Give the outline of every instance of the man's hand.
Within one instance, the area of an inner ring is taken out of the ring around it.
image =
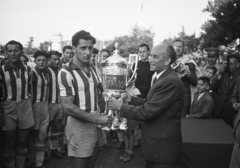
[[[120,101],[118,101],[114,99],[110,99],[107,101],[107,105],[108,109],[115,110],[120,110],[121,107],[123,103],[120,99]]]
[[[123,102],[130,102],[131,100],[131,95],[127,92],[123,94],[122,95],[121,100],[122,98]]]
[[[233,107],[236,111],[239,111],[240,109],[240,103],[235,103],[234,102]]]
[[[105,125],[110,126],[112,125],[113,117],[108,115],[100,115],[97,120],[97,124],[101,125]]]
[[[0,108],[0,128],[4,126],[5,122],[4,117]]]

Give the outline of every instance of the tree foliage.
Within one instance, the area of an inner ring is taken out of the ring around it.
[[[210,39],[211,45],[215,47],[216,47],[220,45],[226,45],[230,43],[231,43],[238,38],[240,38],[240,1],[238,0],[212,0],[214,1],[209,1],[205,9],[203,9],[203,12],[207,12],[211,14],[212,17],[213,18],[207,21],[202,25],[203,35]]]
[[[31,55],[36,51],[36,47],[35,49],[33,45],[34,37],[29,37],[29,41],[27,43],[25,48],[24,46],[24,53],[27,55]]]
[[[184,26],[183,26],[181,31],[178,34],[178,36],[174,36],[172,39],[171,37],[163,40],[161,43],[168,44],[168,45],[172,45],[174,41],[174,40],[178,39],[182,39],[180,40],[184,41],[185,46],[185,50],[186,52],[190,52],[195,51],[198,45],[199,45],[199,41],[197,37],[196,38],[195,33],[191,35],[188,35],[186,34]]]
[[[112,50],[115,43],[117,42],[119,45],[118,49],[119,49],[121,54],[130,54],[137,53],[138,49],[138,47],[141,43],[145,43],[149,45],[151,48],[153,45],[154,34],[151,29],[151,28],[146,29],[146,28],[138,26],[140,25],[135,24],[131,29],[131,31],[129,35],[119,36],[120,37],[115,37],[114,40],[106,41],[105,40],[105,45],[111,50]]]

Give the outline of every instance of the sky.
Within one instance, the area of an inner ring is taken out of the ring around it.
[[[208,0],[124,0],[0,0],[0,19],[1,23],[0,28],[0,44],[4,44],[11,40],[17,40],[26,45],[30,37],[34,37],[34,46],[38,47],[41,41],[42,42],[50,40],[51,35],[60,33],[63,34],[63,40],[71,40],[72,35],[78,31],[83,30],[89,31],[93,36],[102,41],[111,40],[118,36],[124,35],[128,35],[135,24],[145,28],[150,28],[155,34],[154,44],[157,44],[166,38],[176,36],[184,26],[187,34],[191,34],[196,33],[196,37],[200,35],[201,29],[201,25],[210,17],[208,13],[203,13],[202,10],[206,7]]]

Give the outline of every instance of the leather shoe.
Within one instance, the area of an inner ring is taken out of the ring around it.
[[[63,156],[61,153],[56,150],[51,150],[51,155],[57,158],[62,158]]]
[[[132,160],[133,158],[133,154],[127,153],[125,157],[123,158],[123,162],[128,162]]]
[[[141,143],[141,140],[139,139],[138,138],[134,145],[136,147],[140,147]]]
[[[62,147],[58,149],[58,152],[62,154],[63,155],[64,155],[68,152]]]
[[[120,149],[124,147],[124,143],[125,142],[121,141],[117,144],[117,148]]]
[[[123,155],[119,157],[120,158],[118,159],[123,161],[124,157],[125,158],[128,153],[128,152],[125,151]]]

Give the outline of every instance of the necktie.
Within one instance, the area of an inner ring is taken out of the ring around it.
[[[152,86],[156,83],[157,79],[157,77],[155,77],[152,83]]]

